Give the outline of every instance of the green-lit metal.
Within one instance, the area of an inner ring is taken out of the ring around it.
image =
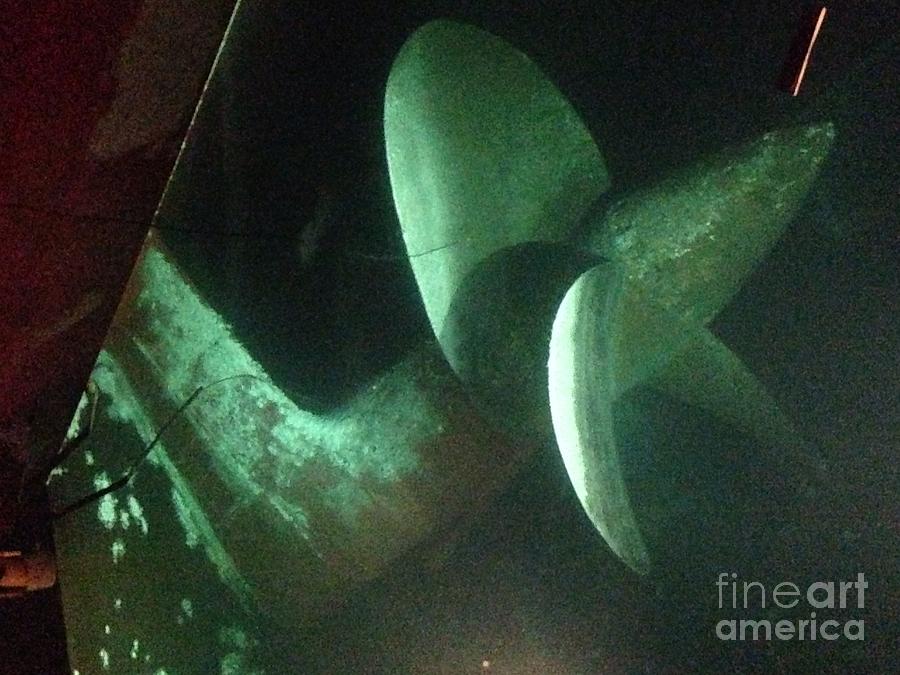
[[[650,560],[638,523],[630,504],[630,497],[623,476],[614,432],[611,407],[617,393],[634,376],[622,368],[609,330],[622,311],[623,274],[620,268],[612,265],[601,265],[582,275],[568,291],[557,312],[550,345],[549,368],[550,404],[556,438],[576,494],[594,524],[615,553],[635,570],[642,573],[650,569]]]
[[[580,277],[567,292],[554,321],[549,360],[550,403],[556,439],[574,487],[585,510],[616,555],[641,574],[665,561],[653,560],[632,502],[646,498],[640,487],[628,486],[622,453],[631,451],[632,444],[620,436],[634,431],[615,422],[617,407],[634,389],[646,389],[685,403],[754,440],[762,460],[786,474],[799,477],[804,469],[813,480],[818,466],[802,438],[761,384],[732,352],[704,327],[662,307],[628,276],[622,263],[601,264]],[[656,512],[651,519],[660,523],[672,517],[672,513]],[[631,462],[654,462],[653,456],[627,458]],[[658,494],[657,500],[665,502],[667,496]]]
[[[355,584],[380,572],[390,561],[455,514],[458,505],[497,488],[514,464],[508,450],[472,411],[434,345],[423,346],[331,414],[321,415],[301,409],[272,382],[266,372],[234,337],[229,326],[197,294],[163,250],[149,244],[131,284],[139,290],[118,316],[115,333],[94,379],[110,400],[109,416],[134,426],[146,443],[163,420],[199,387],[236,375],[250,375],[211,386],[193,401],[156,447],[151,460],[171,481],[173,505],[183,527],[185,546],[202,548],[221,580],[247,608],[258,607],[286,621],[322,608]],[[469,459],[465,472],[449,471],[459,452]],[[98,505],[100,522],[116,497],[109,496]],[[98,474],[96,482],[106,484],[109,478]]]
[[[487,295],[479,298],[478,284],[490,284],[491,273],[478,268],[499,251],[528,242],[566,242],[589,207],[608,186],[607,173],[599,151],[576,111],[532,61],[502,40],[476,28],[448,21],[435,21],[424,26],[411,36],[395,59],[386,88],[384,119],[386,148],[394,199],[411,262],[433,330],[452,366],[466,384],[488,394],[488,398],[503,398],[502,390],[518,386],[520,377],[496,368],[489,374],[473,372],[467,362],[471,352],[466,325],[495,321],[490,305],[497,295],[486,289]],[[516,328],[507,322],[497,322],[491,338],[502,342],[497,349],[516,350]],[[552,309],[536,319],[539,327],[523,327],[523,336],[540,329],[548,338]],[[541,263],[519,258],[518,264],[534,266],[534,278],[540,283]],[[577,272],[555,293],[560,297]],[[527,316],[527,303],[513,312]],[[494,344],[481,344],[480,348],[492,351]],[[544,379],[534,391],[545,390]],[[525,355],[511,360],[530,361]],[[532,363],[537,369],[545,357]],[[498,310],[506,317],[509,307]]]
[[[806,193],[835,136],[832,125],[824,124],[769,133],[740,149],[719,154],[654,187],[620,200],[589,232],[592,248],[616,263],[614,273],[608,265],[585,274],[568,292],[554,324],[549,363],[551,406],[557,440],[578,495],[587,513],[616,553],[638,572],[648,572],[652,561],[630,502],[642,495],[629,494],[619,458],[621,439],[617,439],[612,411],[622,396],[635,387],[647,387],[702,410],[761,444],[765,462],[805,484],[821,478],[821,467],[810,449],[759,382],[728,349],[703,327],[721,310],[781,234]]]
[[[768,132],[737,148],[729,148],[701,160],[647,188],[633,192],[612,205],[602,218],[587,226],[588,248],[607,258],[624,263],[628,277],[651,289],[657,303],[685,317],[706,324],[727,304],[756,265],[774,245],[800,206],[833,142],[835,133],[832,123],[821,123]]]
[[[545,363],[553,316],[567,289],[581,273],[597,263],[597,258],[578,248],[558,243],[530,242],[501,249],[480,263],[465,277],[457,291],[446,320],[441,344],[448,361],[486,415],[503,429],[519,438],[536,438],[552,441]]]
[[[420,29],[408,40],[392,68],[385,99],[385,136],[394,198],[415,275],[435,333],[453,369],[498,422],[519,435],[547,432],[547,397],[536,392],[546,372],[536,372],[536,354],[546,354],[550,343],[549,402],[557,439],[580,501],[615,552],[637,571],[646,572],[654,562],[630,503],[632,496],[618,458],[621,442],[613,408],[630,391],[646,387],[697,409],[779,451],[772,454],[772,465],[814,465],[802,440],[761,385],[705,327],[730,300],[781,235],[813,181],[835,135],[830,123],[771,132],[744,146],[701,161],[654,186],[622,197],[600,216],[581,217],[609,183],[599,151],[574,110],[528,58],[498,38],[468,26],[439,20]],[[564,298],[550,336],[551,318],[567,283],[598,260],[611,261],[580,277]]]

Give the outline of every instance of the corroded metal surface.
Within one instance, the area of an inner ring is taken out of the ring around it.
[[[472,406],[435,345],[424,345],[332,413],[323,416],[301,409],[274,384],[215,311],[200,298],[163,249],[151,244],[145,251],[113,327],[94,378],[107,403],[107,415],[132,429],[147,443],[164,421],[199,387],[208,387],[167,431],[128,493],[143,503],[169,502],[178,522],[155,525],[167,532],[165,548],[195,550],[238,605],[289,624],[336,606],[352,588],[384,571],[394,559],[429,539],[482,502],[504,484],[530,447],[528,443],[511,444],[489,427]],[[72,581],[68,604],[72,607],[83,571],[65,563],[88,555],[98,568],[140,563],[140,553],[124,555],[124,546],[81,544],[73,532],[118,527],[118,512],[132,497],[108,496],[79,520],[61,524],[58,533],[64,553],[61,576]],[[99,487],[115,477],[116,463],[97,463],[91,479]],[[140,489],[145,471],[170,484],[160,495]],[[148,541],[128,545],[142,552]]]

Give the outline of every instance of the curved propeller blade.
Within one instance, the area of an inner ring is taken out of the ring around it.
[[[645,574],[656,561],[649,552],[635,501],[648,496],[632,490],[624,466],[651,463],[655,458],[625,456],[643,447],[628,437],[636,428],[618,423],[617,406],[635,389],[652,390],[704,412],[722,424],[752,439],[766,464],[804,484],[803,477],[819,471],[814,455],[765,389],[730,350],[702,326],[660,306],[648,291],[630,279],[625,266],[610,262],[596,267],[580,276],[563,298],[553,325],[548,366],[551,415],[559,449],[582,506],[613,551],[635,571]],[[664,504],[669,495],[656,495],[656,501]],[[655,513],[653,520],[666,519],[669,514]]]
[[[448,310],[462,281],[479,263],[502,248],[531,241],[566,241],[593,201],[608,187],[607,171],[595,142],[572,106],[531,60],[501,39],[468,25],[442,20],[426,24],[408,39],[394,62],[386,87],[384,122],[386,148],[393,195],[408,253],[435,334],[440,340]]]
[[[548,365],[550,408],[556,439],[572,484],[585,511],[615,554],[639,574],[650,570],[650,557],[634,511],[623,471],[613,420],[613,404],[622,390],[627,389],[636,378],[633,370],[634,360],[628,359],[631,365],[621,367],[614,331],[621,329],[630,302],[623,299],[624,277],[622,268],[610,265],[599,265],[581,276],[566,293],[553,324]]]
[[[805,197],[833,143],[836,131],[830,122],[770,131],[736,148],[728,148],[696,162],[652,186],[630,193],[614,204],[600,219],[586,225],[589,248],[600,256],[625,264],[629,278],[647,287],[660,306],[705,325],[732,299],[761,259],[767,255],[790,222]]]

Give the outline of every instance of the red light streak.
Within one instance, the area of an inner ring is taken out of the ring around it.
[[[798,72],[795,80],[791,88],[791,96],[797,96],[811,57],[812,50],[826,15],[827,11],[827,7],[821,7],[818,12],[814,29],[808,43],[801,66]]]

